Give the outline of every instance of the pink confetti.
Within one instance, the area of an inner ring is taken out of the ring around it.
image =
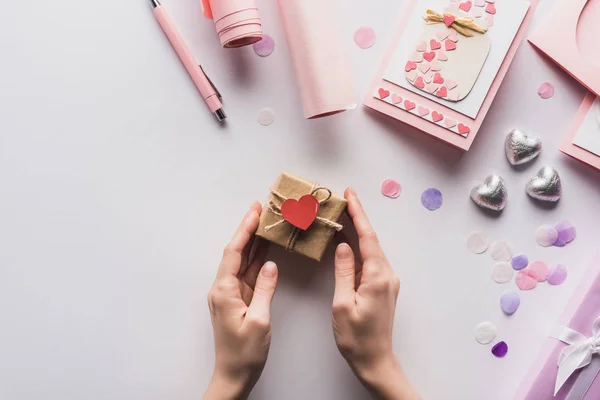
[[[549,284],[554,285],[560,285],[566,281],[567,277],[567,270],[565,266],[560,264],[559,265],[553,266],[550,270],[547,280]]]
[[[515,280],[517,287],[522,290],[532,290],[537,284],[537,275],[532,271],[528,269],[519,272],[517,275]]]
[[[358,28],[354,35],[354,39],[359,48],[363,49],[367,49],[371,47],[375,42],[376,37],[374,31],[371,27],[363,26]]]
[[[384,180],[381,186],[381,191],[384,196],[391,198],[396,198],[400,196],[402,191],[401,185],[397,182],[391,179]]]
[[[558,238],[558,232],[553,226],[547,225],[541,225],[537,230],[535,235],[536,241],[540,246],[547,247],[553,246],[556,242]]]
[[[253,48],[256,54],[262,57],[266,57],[273,53],[275,47],[275,43],[272,37],[266,34],[263,34],[263,39],[253,44]]]
[[[543,99],[548,99],[552,97],[553,97],[555,90],[554,86],[552,83],[548,82],[545,82],[541,83],[538,89],[538,95]]]
[[[538,282],[543,282],[547,279],[549,272],[549,268],[545,262],[541,261],[534,261],[526,268],[530,271],[534,272]]]

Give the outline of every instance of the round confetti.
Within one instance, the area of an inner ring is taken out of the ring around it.
[[[513,250],[511,244],[505,241],[498,241],[493,243],[491,247],[491,254],[494,260],[499,261],[504,261],[506,262],[511,260],[513,255]]]
[[[443,196],[441,192],[437,189],[433,188],[429,188],[423,192],[421,198],[421,202],[424,207],[430,211],[434,211],[438,209],[442,206],[443,202]]]
[[[357,45],[362,49],[366,49],[372,47],[375,42],[376,37],[374,31],[371,27],[363,26],[358,28],[354,35],[354,40]]]
[[[381,191],[384,196],[391,198],[396,198],[400,196],[402,190],[401,185],[397,182],[391,179],[384,180],[381,186]]]
[[[529,263],[528,257],[524,254],[521,254],[514,256],[511,261],[512,266],[514,270],[519,271],[527,267]]]
[[[541,83],[538,89],[538,95],[543,99],[548,99],[552,97],[553,97],[555,90],[554,86],[552,83],[548,82],[545,82]]]
[[[542,261],[533,261],[529,266],[529,270],[534,272],[538,282],[544,282],[547,278],[549,273],[549,269],[547,265],[547,264]]]
[[[562,247],[566,246],[567,243],[561,240],[562,239],[557,239],[557,240],[554,244],[553,246],[556,247]]]
[[[502,284],[509,282],[512,279],[514,271],[511,264],[507,262],[500,262],[495,265],[492,270],[492,279],[496,282]]]
[[[516,277],[515,281],[518,288],[522,290],[532,290],[537,284],[537,275],[531,270],[526,269],[519,272]]]
[[[498,358],[502,358],[505,357],[508,352],[508,346],[503,340],[492,347],[492,351],[491,349],[492,354]]]
[[[467,248],[472,252],[476,254],[481,254],[488,250],[488,238],[481,232],[472,232],[467,238]]]
[[[541,225],[536,231],[535,235],[536,241],[540,246],[547,247],[553,246],[556,242],[558,238],[558,233],[556,229],[552,226],[548,225]]]
[[[484,345],[492,342],[495,338],[497,334],[497,329],[492,323],[488,322],[483,322],[476,326],[475,331],[475,338],[479,343]]]
[[[549,274],[547,280],[549,284],[554,285],[560,285],[565,282],[568,274],[567,275],[567,270],[565,266],[560,264],[554,266],[550,269]]]
[[[268,108],[264,108],[259,111],[258,121],[261,125],[265,126],[269,126],[273,123],[275,119],[275,115],[273,110],[272,109],[267,107]]]
[[[511,315],[515,313],[518,309],[520,305],[520,297],[518,293],[514,291],[509,291],[504,293],[501,297],[500,301],[501,309],[507,314]]]
[[[266,57],[272,54],[274,50],[275,46],[275,42],[274,42],[273,38],[266,34],[263,34],[263,39],[253,44],[253,48],[256,54],[262,57]]]
[[[573,224],[566,220],[561,221],[554,226],[557,231],[558,235],[558,239],[560,242],[569,243],[573,241],[576,237],[577,233],[576,228]]]

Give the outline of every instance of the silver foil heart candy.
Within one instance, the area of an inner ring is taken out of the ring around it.
[[[549,166],[544,166],[538,171],[537,175],[528,182],[526,186],[526,191],[528,195],[535,199],[547,202],[556,202],[561,198],[562,192],[562,186],[560,177],[557,171],[553,168]]]
[[[485,179],[484,183],[473,188],[470,195],[471,199],[480,207],[495,211],[500,211],[504,209],[508,200],[508,193],[503,179],[498,175],[492,174]]]
[[[508,135],[505,142],[505,150],[507,158],[510,164],[514,166],[526,163],[537,157],[542,152],[542,142],[539,138],[527,135],[525,132],[514,128]]]

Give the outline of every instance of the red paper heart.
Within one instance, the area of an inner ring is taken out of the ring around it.
[[[416,63],[412,62],[413,61],[408,61],[405,66],[405,71],[408,72],[412,70],[417,68],[417,67]]]
[[[416,85],[414,86],[420,89],[423,89],[425,86],[424,81],[422,76],[419,76],[415,81],[414,85]]]
[[[455,21],[455,16],[447,14],[445,14],[443,18],[444,22],[448,27],[454,23]]]
[[[432,118],[433,122],[438,122],[440,121],[444,118],[443,114],[439,113],[435,111],[432,114]]]
[[[390,92],[389,91],[382,88],[379,88],[378,93],[380,98],[383,99],[389,96],[390,94]]]
[[[467,1],[462,3],[461,3],[459,7],[462,10],[468,13],[472,6],[472,2],[471,1]]]
[[[291,199],[286,200],[282,205],[281,208],[282,215],[285,220],[294,226],[302,230],[307,230],[315,220],[319,210],[319,201],[312,195],[304,195],[299,200]]]
[[[485,11],[490,14],[494,14],[496,13],[496,9],[494,4],[492,3],[488,3],[486,7]]]
[[[405,100],[404,103],[404,105],[407,111],[409,111],[415,108],[416,104],[415,103],[410,101],[411,100]]]
[[[430,62],[435,58],[435,52],[431,51],[433,52],[427,52],[423,53],[423,58]]]
[[[438,41],[434,39],[431,39],[430,42],[430,46],[431,50],[436,50],[441,48],[441,43]]]
[[[448,38],[445,42],[445,47],[446,51],[451,51],[456,49],[456,44],[449,39]]]
[[[460,134],[465,134],[470,132],[470,128],[467,126],[461,123],[459,123],[458,126],[458,130]]]
[[[436,96],[441,97],[446,97],[447,95],[447,90],[445,86],[443,86],[436,92]]]
[[[435,73],[433,80],[434,83],[442,84],[444,83],[444,79],[441,75],[440,73]]]

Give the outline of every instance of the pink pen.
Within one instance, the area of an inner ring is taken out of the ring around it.
[[[193,55],[189,49],[159,0],[151,0],[153,11],[155,16],[172,45],[208,106],[210,111],[214,113],[218,121],[223,121],[226,117],[221,100],[221,96],[195,59]]]

